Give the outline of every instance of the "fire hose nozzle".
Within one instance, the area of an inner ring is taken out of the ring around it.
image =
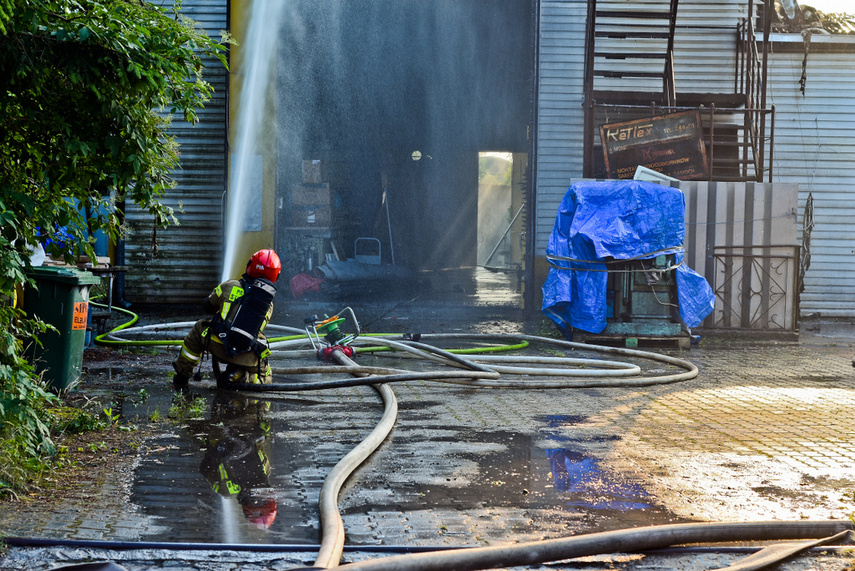
[[[324,345],[328,347],[343,346],[349,345],[360,333],[359,324],[351,307],[347,307],[331,317],[324,315],[322,321],[315,315],[305,319],[307,336],[316,350],[320,351]],[[351,332],[346,333],[341,329],[347,319],[341,315],[346,312],[351,318]]]

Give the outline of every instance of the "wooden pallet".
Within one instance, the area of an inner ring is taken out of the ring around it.
[[[689,350],[691,346],[691,338],[687,335],[672,336],[624,335],[593,334],[584,332],[574,331],[573,336],[573,341],[583,343],[608,346],[618,346],[632,349],[643,348],[666,347],[675,347],[681,350]]]

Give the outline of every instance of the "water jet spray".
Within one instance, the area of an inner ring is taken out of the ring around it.
[[[258,183],[253,184],[258,169],[256,157],[259,152],[259,135],[262,128],[262,119],[266,114],[266,97],[273,73],[274,56],[285,3],[280,0],[252,0],[249,21],[243,41],[243,54],[240,66],[243,77],[240,89],[240,105],[234,142],[230,147],[233,152],[231,162],[225,235],[225,246],[221,282],[232,276],[235,260],[240,256],[241,235],[245,228],[249,205],[253,202],[253,191],[258,187]],[[263,187],[263,174],[260,181]]]

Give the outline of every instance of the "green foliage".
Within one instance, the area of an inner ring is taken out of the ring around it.
[[[202,56],[224,60],[222,47],[177,14],[154,4],[132,0],[0,0],[14,5],[14,15],[5,25],[6,33],[0,36],[0,213],[3,239],[0,243],[0,266],[13,269],[0,276],[0,291],[8,291],[10,284],[20,282],[27,242],[34,244],[39,236],[61,242],[58,230],[63,227],[72,236],[72,248],[53,242],[47,249],[52,255],[92,254],[86,239],[87,233],[101,228],[114,237],[120,232],[121,206],[128,198],[150,212],[161,227],[175,222],[172,210],[158,201],[164,191],[174,185],[168,173],[178,165],[177,147],[165,131],[174,114],[192,123],[213,89],[202,78]]]
[[[479,156],[479,184],[486,185],[509,186],[512,182],[512,162],[510,153],[486,153]]]
[[[50,434],[52,421],[49,407],[57,401],[57,397],[46,390],[30,363],[22,356],[23,348],[21,339],[34,338],[36,334],[47,329],[43,323],[30,321],[17,322],[16,317],[20,317],[20,312],[7,306],[0,306],[0,320],[9,324],[0,334],[0,492],[21,487],[31,474],[45,468],[44,460],[57,452]]]
[[[109,424],[112,425],[118,426],[121,420],[121,414],[113,409],[112,407],[105,407],[103,410],[104,417]]]
[[[6,33],[6,23],[10,18],[12,14],[13,7],[15,3],[14,0],[0,0],[0,34]]]
[[[128,200],[147,210],[161,227],[177,222],[171,209],[159,202],[165,190],[174,186],[169,174],[178,164],[177,146],[166,131],[173,116],[192,123],[213,89],[202,78],[203,62],[225,65],[224,46],[208,37],[174,9],[138,0],[0,0],[0,300],[13,298],[15,286],[24,282],[32,245],[43,243],[48,253],[71,260],[79,254],[95,255],[87,237],[99,229],[116,238],[122,231],[123,209]],[[20,481],[24,472],[12,473],[12,464],[24,470],[37,468],[45,455],[54,454],[46,405],[53,400],[23,356],[22,339],[28,339],[45,330],[44,324],[27,322],[14,310],[3,304],[0,308],[0,464],[0,490],[11,482]]]
[[[204,417],[207,405],[207,401],[204,398],[191,395],[186,396],[179,393],[174,396],[172,403],[166,417],[176,421],[199,419]]]
[[[104,441],[98,443],[92,442],[88,443],[87,445],[91,452],[95,452],[107,450],[108,446]]]
[[[99,415],[88,411],[82,408],[72,407],[59,407],[51,409],[53,420],[52,433],[57,434],[74,434],[102,430],[107,428],[107,422]]]

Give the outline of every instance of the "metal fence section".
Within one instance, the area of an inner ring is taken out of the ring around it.
[[[703,323],[703,328],[769,331],[796,331],[798,327],[799,304],[798,275],[800,250],[797,239],[798,184],[768,184],[748,182],[704,182],[672,182],[685,193],[686,201],[686,261],[690,267],[706,278],[717,295],[715,310]]]
[[[708,320],[710,326],[714,328],[773,331],[795,331],[798,327],[798,290],[799,246],[785,245],[786,246],[757,247],[747,246],[739,247],[727,246],[714,248],[716,305],[713,314]]]

